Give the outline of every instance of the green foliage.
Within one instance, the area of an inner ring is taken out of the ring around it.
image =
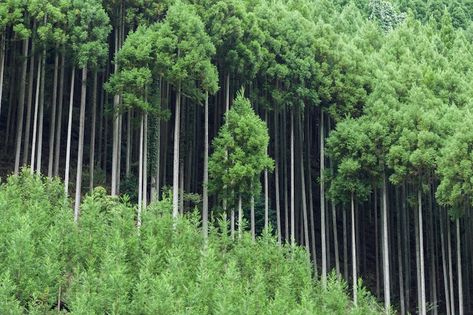
[[[108,56],[108,51],[107,38],[111,30],[109,18],[102,6],[101,2],[96,0],[72,0],[72,7],[68,12],[68,20],[70,31],[70,39],[75,61],[80,68],[89,67],[97,67],[103,64]]]
[[[266,125],[255,113],[251,107],[249,100],[244,97],[242,92],[240,92],[234,102],[233,106],[226,115],[225,123],[221,128],[218,135],[213,142],[214,151],[209,160],[209,186],[213,192],[219,193],[222,198],[231,198],[228,200],[235,200],[237,196],[241,195],[246,196],[257,195],[261,189],[259,178],[262,171],[273,168],[273,160],[268,156],[267,151],[269,140],[268,130]],[[227,194],[236,194],[232,197]]]
[[[33,176],[26,170],[19,177],[13,176],[0,186],[0,310],[2,314],[38,314],[53,313],[58,304],[73,314],[109,313],[118,314],[234,314],[361,314],[361,309],[368,314],[377,312],[376,305],[362,302],[355,308],[349,302],[345,285],[332,276],[328,282],[327,290],[323,290],[312,278],[312,268],[304,248],[280,246],[268,232],[255,241],[246,232],[238,242],[230,241],[226,229],[212,229],[208,241],[204,242],[196,213],[174,220],[171,215],[172,203],[169,193],[164,192],[162,200],[149,206],[143,214],[143,223],[140,229],[135,226],[135,208],[125,199],[107,196],[105,189],[99,187],[84,199],[79,224],[73,224],[73,215],[60,183]]]

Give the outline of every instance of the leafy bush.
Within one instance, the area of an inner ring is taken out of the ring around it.
[[[76,314],[348,314],[371,314],[379,312],[379,308],[366,291],[360,289],[359,305],[355,308],[350,302],[345,285],[332,275],[325,290],[313,279],[310,261],[304,249],[290,246],[279,246],[273,236],[266,232],[254,242],[246,232],[237,242],[230,241],[224,221],[211,230],[208,241],[203,240],[198,214],[192,214],[173,220],[171,214],[171,199],[169,194],[164,194],[164,199],[148,207],[144,212],[141,229],[136,227],[136,210],[129,200],[108,196],[103,188],[97,188],[83,200],[78,226],[74,224],[69,202],[62,192],[64,186],[57,180],[47,180],[25,171],[18,177],[12,176],[0,188],[0,314],[53,314],[59,310]]]

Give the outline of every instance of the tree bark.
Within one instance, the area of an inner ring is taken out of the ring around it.
[[[61,70],[59,88],[59,94],[58,113],[56,133],[55,147],[54,170],[54,176],[59,176],[59,169],[60,151],[61,145],[62,123],[63,102],[64,86],[65,64],[65,55],[66,54],[62,53],[61,60]]]
[[[264,193],[265,203],[264,222],[264,228],[267,229],[269,224],[269,193],[268,188],[269,190],[268,177],[268,171],[266,168],[264,171]],[[268,110],[265,110],[265,123],[268,124]],[[266,153],[268,153],[267,148],[266,149]]]
[[[208,236],[208,170],[209,148],[209,106],[208,102],[209,100],[208,96],[208,92],[206,92],[204,114],[204,130],[205,128],[204,135],[204,164],[203,169],[204,167],[203,182],[203,201],[202,222],[202,226],[204,239],[207,240]]]
[[[16,146],[15,161],[14,174],[18,175],[19,171],[20,161],[21,143],[23,127],[23,118],[25,97],[26,81],[27,61],[26,57],[28,53],[29,41],[28,39],[24,39],[23,44],[23,53],[24,59],[22,65],[22,69],[20,85],[18,112],[17,129]]]
[[[357,277],[356,246],[355,222],[354,195],[352,191],[351,196],[351,219],[352,225],[351,229],[352,243],[352,275],[353,297],[353,301],[355,306],[357,306]]]
[[[451,314],[450,306],[450,298],[448,276],[448,272],[446,252],[445,245],[445,216],[443,212],[443,209],[441,209],[440,214],[440,230],[441,246],[442,260],[443,276],[444,288],[445,300],[446,314],[449,315]]]
[[[74,213],[74,220],[76,224],[79,218],[80,212],[81,191],[82,177],[83,151],[84,147],[85,115],[86,96],[87,82],[87,67],[82,68],[81,96],[80,112],[79,123],[79,127],[78,154],[77,163],[76,186],[75,196]]]
[[[5,61],[5,53],[6,55],[5,49],[6,37],[6,33],[4,33],[0,40],[0,117],[1,115],[1,108],[2,102],[3,88]]]
[[[325,167],[324,138],[324,116],[322,108],[320,108],[320,130],[319,134],[320,140],[320,198],[321,220],[321,240],[322,262],[322,276],[321,274],[322,285],[325,289],[327,278],[327,261],[326,238],[326,229],[325,206],[325,194],[324,177]]]
[[[456,220],[456,232],[457,262],[458,284],[458,288],[459,310],[459,315],[463,315],[464,311],[463,300],[463,289],[462,272],[461,257],[461,253],[460,232],[460,221],[458,217]]]
[[[302,149],[303,143],[303,138],[302,117],[301,119],[302,114],[300,111],[298,116],[299,124],[299,143],[300,165],[301,187],[302,208],[303,212],[303,217],[304,243],[309,257],[310,257],[310,244],[309,239],[307,206],[305,182],[304,160],[303,147]]]
[[[31,172],[33,173],[35,169],[35,161],[36,149],[37,131],[38,111],[39,105],[41,78],[41,71],[42,63],[41,61],[38,65],[37,76],[37,83],[36,87],[35,104],[34,110],[33,127],[33,132],[32,141],[31,156],[30,160]]]
[[[451,313],[455,315],[455,303],[454,294],[453,273],[452,252],[451,240],[450,221],[450,219],[447,213],[447,242],[448,260],[449,272],[450,300],[450,305]]]
[[[239,194],[238,203],[238,238],[241,239],[242,233],[243,214],[242,211],[242,199],[241,194]]]
[[[92,93],[92,122],[90,138],[90,146],[89,165],[90,173],[89,191],[92,191],[94,187],[94,179],[95,157],[95,152],[96,124],[96,118],[97,96],[97,80],[98,82],[97,70],[94,70],[93,92]]]
[[[281,216],[280,202],[279,179],[279,145],[278,128],[279,130],[278,116],[276,110],[273,112],[274,124],[274,132],[275,136],[274,145],[275,169],[275,173],[274,177],[275,181],[275,194],[276,216],[277,232],[278,244],[281,245]]]
[[[180,118],[181,96],[181,88],[180,83],[177,90],[176,101],[175,117],[174,138],[174,144],[173,167],[173,218],[177,218],[179,211],[178,207],[179,199],[179,148],[180,126]]]
[[[256,236],[255,225],[255,206],[254,197],[252,193],[250,201],[250,206],[251,224],[251,230],[252,238],[254,241]]]
[[[390,273],[389,262],[388,227],[387,212],[388,214],[387,207],[387,187],[386,176],[387,175],[383,174],[383,210],[382,214],[383,236],[383,265],[384,287],[384,294],[385,310],[387,314],[390,306]]]
[[[295,170],[294,155],[294,109],[291,109],[291,118],[290,151],[290,163],[291,161],[290,170],[291,174],[290,195],[291,193],[290,202],[290,207],[291,215],[290,213],[291,226],[290,230],[291,236],[291,245],[295,247],[295,202],[294,197],[295,199],[294,174]]]
[[[406,314],[405,305],[404,283],[402,257],[402,252],[401,239],[402,235],[401,230],[401,221],[402,211],[398,211],[398,215],[396,224],[397,234],[397,246],[398,251],[397,255],[398,261],[398,270],[399,288],[401,315]],[[399,192],[396,188],[396,207],[400,210]]]
[[[46,50],[43,51],[41,70],[41,81],[40,86],[41,90],[40,94],[39,113],[38,139],[37,158],[36,166],[38,176],[41,172],[42,162],[42,153],[43,131],[44,114],[45,86],[45,72]]]
[[[138,200],[137,221],[137,226],[141,228],[141,215],[142,211],[143,191],[143,150],[144,144],[143,146],[144,134],[144,114],[142,113],[141,112],[140,125],[139,149],[139,167]]]
[[[141,208],[146,209],[148,201],[148,147],[148,114],[146,111],[144,114],[144,129],[143,150],[143,204]],[[145,97],[147,98],[146,94]]]
[[[69,180],[70,168],[70,159],[71,141],[72,121],[73,101],[74,95],[75,71],[75,67],[73,67],[71,77],[71,88],[69,105],[68,122],[67,138],[66,151],[65,174],[64,180],[65,190],[65,194],[68,195]]]
[[[131,125],[132,115],[132,111],[130,108],[127,113],[127,128],[126,143],[127,141],[126,148],[125,176],[128,178],[131,173]]]
[[[418,226],[419,240],[419,250],[420,268],[419,272],[420,288],[420,295],[421,299],[420,304],[420,314],[427,314],[426,306],[425,281],[425,273],[424,254],[423,229],[422,206],[422,195],[421,186],[418,189],[418,220],[419,228]]]
[[[33,97],[33,92],[35,72],[35,56],[34,54],[36,50],[35,47],[36,44],[34,40],[32,40],[31,49],[31,53],[29,65],[28,92],[26,104],[26,117],[24,138],[23,157],[23,165],[27,165],[29,161],[30,157],[29,153],[30,143],[30,138],[31,116]],[[36,24],[34,21],[33,26],[33,32],[37,31],[36,30]],[[38,57],[38,67],[40,67],[40,60]],[[39,84],[39,81],[36,82]]]
[[[56,123],[57,101],[57,87],[58,79],[59,57],[59,53],[56,51],[54,65],[53,86],[52,105],[52,110],[50,122],[49,145],[48,173],[48,178],[52,178],[53,174],[54,156],[54,144]],[[92,126],[94,127],[94,123]]]

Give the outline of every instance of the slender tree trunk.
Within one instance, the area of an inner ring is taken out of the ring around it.
[[[324,116],[322,108],[320,108],[320,130],[319,134],[320,140],[320,196],[321,218],[321,234],[322,268],[322,276],[321,274],[322,285],[325,289],[326,286],[327,274],[327,261],[326,238],[326,229],[325,206],[325,195],[324,176],[325,168],[324,137]]]
[[[176,98],[175,120],[174,137],[174,145],[173,168],[173,217],[177,218],[179,211],[178,207],[179,197],[179,148],[180,126],[180,117],[181,95],[181,87],[179,83]]]
[[[40,94],[39,113],[38,139],[37,158],[36,166],[37,170],[37,174],[41,174],[42,160],[42,152],[43,130],[44,115],[45,85],[45,72],[46,50],[43,51],[41,70],[41,79],[40,84],[41,90]]]
[[[463,290],[462,285],[463,287],[462,274],[461,253],[460,232],[460,221],[458,217],[456,220],[456,232],[457,262],[458,284],[458,289],[459,311],[459,315],[463,315],[464,313],[463,300]]]
[[[120,149],[119,136],[119,117],[118,110],[120,99],[120,97],[117,93],[114,97],[113,102],[114,113],[113,118],[113,122],[112,158],[112,165],[111,188],[111,195],[116,196],[118,192],[117,189],[119,167],[118,163],[118,153]],[[119,51],[119,35],[120,25],[115,31],[114,35],[115,47],[115,54]],[[115,63],[114,68],[115,75],[118,71],[118,63]]]
[[[206,241],[208,237],[208,176],[208,170],[209,148],[209,105],[208,92],[206,92],[204,114],[204,130],[205,128],[204,135],[204,163],[203,186],[203,201],[202,222],[202,226],[204,238]]]
[[[317,260],[315,238],[315,229],[314,208],[313,201],[312,176],[311,153],[312,152],[311,147],[312,140],[311,136],[312,134],[310,110],[307,110],[307,120],[306,118],[307,124],[306,130],[307,148],[307,167],[308,189],[309,209],[310,231],[310,237],[312,260],[314,269],[314,273],[317,278],[317,263],[316,265]]]
[[[256,235],[255,226],[255,208],[254,197],[252,193],[250,201],[250,206],[251,224],[251,232],[253,240],[255,240]]]
[[[422,204],[422,196],[421,187],[419,187],[418,192],[418,220],[419,228],[418,226],[419,240],[419,250],[420,268],[419,273],[421,301],[420,302],[420,314],[426,314],[427,312],[426,308],[425,279],[424,252],[423,231]]]
[[[23,165],[27,165],[30,158],[29,152],[30,138],[31,115],[33,98],[33,92],[35,72],[35,42],[36,41],[32,40],[31,49],[31,54],[29,64],[28,92],[27,98],[26,111],[26,117],[24,138],[23,157]],[[33,32],[37,31],[36,30],[36,24],[34,21],[33,28]],[[38,58],[38,67],[40,67],[40,58]],[[37,81],[38,86],[40,81]]]
[[[126,160],[125,171],[125,175],[128,179],[131,173],[131,127],[132,111],[130,108],[127,113],[127,134],[126,139],[127,143],[126,148]]]
[[[301,192],[303,216],[304,243],[308,254],[310,257],[310,251],[309,232],[307,208],[307,203],[305,183],[304,157],[303,150],[302,145],[303,147],[303,136],[302,117],[301,119],[302,114],[300,111],[298,116],[299,122],[299,143],[300,165],[301,187]]]
[[[148,190],[148,114],[146,111],[144,114],[144,129],[143,150],[143,203],[142,208],[146,209],[148,201],[148,194],[147,196]]]
[[[387,205],[387,187],[386,176],[387,175],[383,174],[383,210],[382,214],[383,234],[383,265],[384,287],[384,294],[385,308],[386,314],[389,310],[390,304],[390,279],[389,256],[388,234]]]
[[[78,154],[77,163],[76,186],[75,196],[74,213],[74,220],[76,224],[79,218],[80,212],[81,191],[82,177],[83,152],[84,146],[85,112],[86,99],[87,79],[87,67],[82,68],[81,96],[80,114],[79,121],[79,127]]]
[[[238,238],[241,239],[242,233],[243,216],[242,209],[242,199],[241,194],[239,194],[238,203]]]
[[[57,101],[57,87],[58,79],[59,57],[59,53],[56,51],[54,65],[53,86],[52,105],[52,110],[50,122],[49,145],[48,173],[48,178],[52,178],[53,174],[54,156],[54,143],[56,123]]]
[[[290,206],[291,212],[291,229],[290,227],[291,235],[291,245],[295,246],[295,202],[294,197],[295,199],[294,174],[295,170],[294,155],[294,109],[291,109],[291,125],[290,146],[290,150],[291,170],[290,168],[291,176],[291,182],[290,187],[291,199],[290,197],[291,202]]]
[[[65,174],[64,180],[65,190],[66,195],[68,195],[69,180],[70,168],[70,157],[71,143],[72,121],[73,102],[74,94],[75,72],[75,67],[73,67],[71,77],[71,88],[69,106],[68,121],[67,140],[66,151]]]
[[[264,229],[268,228],[269,220],[269,193],[268,188],[269,190],[268,177],[268,171],[266,168],[264,171],[264,192],[265,204],[264,223]],[[265,123],[268,124],[268,112],[269,111],[265,110]],[[266,150],[267,152],[267,147]]]
[[[351,217],[352,225],[351,229],[352,243],[352,275],[353,297],[354,305],[357,306],[357,276],[356,247],[355,221],[354,196],[353,191],[351,194]]]
[[[142,113],[139,115],[141,116],[140,121],[140,126],[139,149],[139,167],[138,200],[137,224],[138,227],[141,227],[141,219],[143,196],[143,162],[144,156],[143,158],[144,136],[144,114]]]
[[[445,298],[446,314],[449,315],[451,314],[450,305],[451,307],[450,299],[449,286],[449,282],[447,262],[447,258],[445,246],[445,216],[443,212],[443,209],[441,209],[440,214],[440,232],[441,244],[442,262],[443,272],[444,290]]]
[[[23,53],[24,59],[22,65],[19,98],[18,111],[17,129],[16,146],[15,163],[14,174],[18,175],[19,171],[20,161],[21,143],[23,127],[23,118],[25,98],[26,81],[27,61],[26,57],[28,53],[29,42],[28,38],[23,41]]]
[[[289,209],[288,186],[288,174],[287,157],[285,148],[287,147],[287,138],[285,132],[284,134],[283,141],[283,145],[282,145],[284,149],[282,153],[283,163],[283,168],[284,174],[283,178],[284,194],[284,212],[285,232],[285,242],[288,243],[290,242],[289,227]],[[285,109],[283,112],[283,131],[287,126],[287,112]]]
[[[37,78],[36,92],[35,99],[34,114],[33,123],[33,130],[32,145],[30,161],[31,171],[33,173],[35,169],[36,144],[37,136],[37,127],[39,102],[40,94],[40,90],[41,70],[42,62],[38,63]]]
[[[348,249],[347,230],[347,219],[346,210],[344,207],[343,212],[343,241],[344,261],[344,275],[346,282],[347,280],[348,283],[349,279],[348,272],[349,274],[348,265]]]
[[[402,235],[401,230],[401,218],[403,214],[400,207],[399,192],[396,187],[396,206],[398,210],[398,214],[396,223],[397,235],[396,239],[397,239],[398,272],[399,286],[400,305],[401,311],[401,315],[406,314],[405,304],[404,283],[403,266],[402,257],[402,252],[401,239]]]
[[[97,80],[98,82],[97,70],[94,70],[94,75],[92,101],[92,122],[90,138],[90,150],[89,161],[90,175],[89,190],[92,191],[94,187],[94,178],[95,156],[95,152],[96,124],[96,118],[97,96]]]
[[[279,179],[279,145],[278,128],[279,130],[278,116],[275,110],[273,114],[274,122],[274,132],[275,136],[274,145],[275,169],[275,198],[276,210],[277,232],[278,244],[281,245],[281,216],[280,202]]]
[[[450,296],[451,310],[452,314],[455,314],[455,303],[454,294],[453,273],[452,252],[451,240],[450,221],[450,219],[447,213],[447,247],[449,264],[449,282],[450,288],[449,293],[450,291]]]
[[[62,53],[61,60],[61,70],[59,88],[59,94],[58,113],[56,133],[55,147],[54,170],[54,176],[59,176],[59,166],[60,154],[61,142],[62,124],[62,120],[64,89],[65,62],[65,55],[66,54]]]
[[[6,53],[5,49],[6,37],[6,31],[2,37],[1,36],[0,43],[0,117],[1,115],[1,108],[2,102],[3,88],[5,61],[5,57]]]

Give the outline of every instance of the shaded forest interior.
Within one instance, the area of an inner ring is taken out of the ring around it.
[[[312,259],[315,274],[325,283],[331,270],[343,277],[351,289],[359,276],[383,305],[402,314],[473,314],[473,117],[471,113],[473,96],[470,79],[473,74],[473,1],[306,0],[280,1],[251,0],[125,1],[87,0],[30,1],[0,2],[0,175],[2,179],[27,167],[48,177],[60,177],[65,183],[65,191],[72,199],[76,223],[80,218],[80,202],[94,187],[103,186],[111,196],[126,195],[137,205],[136,224],[141,225],[141,213],[151,203],[172,195],[173,217],[196,210],[201,214],[204,233],[224,215],[228,219],[232,237],[244,225],[255,237],[270,225],[279,242],[304,245]]]

